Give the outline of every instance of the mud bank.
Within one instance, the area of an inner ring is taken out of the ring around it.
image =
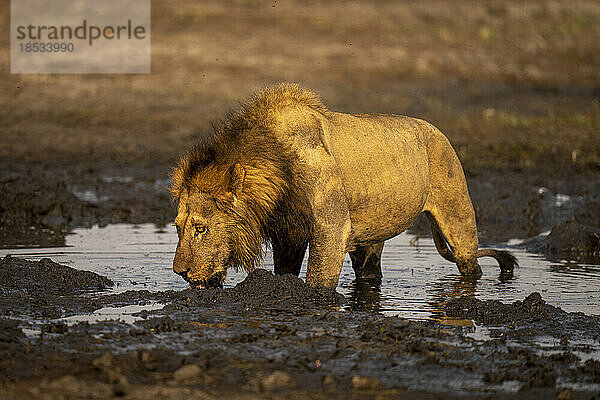
[[[600,264],[600,229],[585,225],[574,220],[570,220],[560,224],[554,225],[548,234],[532,238],[523,242],[520,246],[530,251],[540,253],[553,260],[572,260],[583,263]]]
[[[460,298],[448,304],[448,315],[468,316],[484,326],[469,327],[445,325],[427,321],[412,321],[373,313],[340,311],[343,295],[310,288],[293,276],[275,276],[266,270],[256,270],[234,288],[201,291],[161,292],[132,291],[117,295],[81,292],[90,282],[108,284],[106,280],[83,271],[69,270],[69,281],[57,278],[67,268],[46,260],[35,264],[5,257],[1,267],[10,275],[19,272],[20,278],[2,280],[1,294],[0,377],[0,395],[4,398],[147,398],[150,394],[167,398],[260,398],[276,396],[290,398],[413,398],[453,398],[465,396],[476,398],[522,398],[559,395],[574,398],[589,398],[600,390],[599,317],[569,313],[547,305],[538,293],[511,305]],[[114,320],[95,322],[66,323],[61,317],[102,307],[144,304],[151,301],[165,304],[161,309],[139,312],[135,323]],[[42,285],[50,289],[55,286],[61,295],[50,299],[41,291],[35,290]],[[39,303],[55,307],[50,315],[31,312]],[[15,294],[15,285],[28,294],[17,302],[8,300]],[[24,312],[28,301],[30,312]],[[57,272],[43,275],[40,271]]]
[[[558,337],[563,341],[575,340],[600,342],[600,318],[596,316],[589,316],[582,313],[568,313],[558,307],[547,304],[538,292],[531,294],[522,301],[517,301],[511,304],[506,304],[493,300],[482,301],[473,297],[465,296],[449,301],[446,307],[446,315],[454,317],[468,318],[485,325],[504,327],[501,331],[495,331],[493,335],[513,338],[522,337],[536,337],[542,335]]]
[[[76,165],[66,169],[64,165],[44,165],[34,164],[17,168],[13,165],[7,165],[0,173],[0,210],[0,243],[1,247],[22,246],[64,246],[64,237],[73,227],[90,227],[96,224],[101,226],[111,223],[136,223],[151,222],[162,226],[173,218],[173,208],[167,189],[169,181],[167,172],[169,168],[168,163],[162,164],[158,167],[124,167],[115,169],[100,163],[93,166],[87,165]]]
[[[92,272],[76,270],[70,267],[55,263],[46,258],[36,262],[32,262],[13,257],[7,256],[0,261],[0,311],[2,316],[12,318],[32,320],[49,320],[77,314],[88,313],[109,305],[117,306],[131,304],[143,304],[152,301],[165,301],[176,295],[172,292],[153,293],[148,291],[129,291],[118,294],[102,294],[114,284],[108,279]]]

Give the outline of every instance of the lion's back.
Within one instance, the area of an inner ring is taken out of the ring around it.
[[[355,115],[332,112],[329,116],[332,154],[337,160],[345,187],[355,232],[359,242],[361,231],[365,231],[365,237],[372,236],[372,226],[389,226],[389,231],[384,230],[378,234],[378,238],[391,237],[407,228],[421,211],[426,201],[429,187],[429,171],[427,151],[427,141],[430,134],[429,125],[424,121],[404,116],[377,114],[365,114]]]

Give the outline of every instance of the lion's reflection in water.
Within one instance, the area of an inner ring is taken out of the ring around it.
[[[372,311],[377,312],[381,310],[382,306],[381,302],[382,298],[381,291],[381,287],[382,283],[381,279],[375,278],[370,279],[358,278],[351,283],[347,296],[348,302],[345,306],[345,308],[353,311]]]

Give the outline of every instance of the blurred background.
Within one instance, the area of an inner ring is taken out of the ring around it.
[[[259,88],[281,81],[296,82],[319,93],[331,110],[350,112],[375,112],[405,114],[430,120],[449,137],[464,164],[484,239],[499,240],[536,235],[558,222],[573,218],[592,226],[599,226],[600,200],[600,4],[597,0],[454,1],[307,1],[201,0],[153,1],[152,6],[152,74],[142,75],[13,75],[9,74],[9,1],[4,0],[0,9],[0,58],[0,190],[1,196],[0,245],[19,243],[61,243],[61,233],[74,226],[120,222],[168,222],[173,213],[167,191],[169,167],[193,141],[211,129],[211,123]],[[550,212],[546,206],[561,194],[573,199]]]

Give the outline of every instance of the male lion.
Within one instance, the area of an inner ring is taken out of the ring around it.
[[[376,114],[345,114],[327,110],[318,96],[293,84],[279,84],[256,94],[215,128],[214,133],[183,156],[172,172],[171,192],[179,207],[175,223],[179,237],[172,268],[195,288],[222,286],[228,266],[250,270],[261,260],[263,244],[269,241],[272,245],[275,273],[299,274],[305,251],[309,248],[306,282],[312,286],[336,288],[345,254],[349,251],[356,276],[381,276],[380,258],[384,241],[397,235],[409,227],[423,211],[431,221],[435,244],[442,257],[456,264],[463,275],[482,275],[477,257],[490,256],[496,258],[503,273],[511,273],[517,261],[509,252],[489,249],[479,250],[475,216],[461,164],[449,142],[439,130],[425,121],[404,116]]]

